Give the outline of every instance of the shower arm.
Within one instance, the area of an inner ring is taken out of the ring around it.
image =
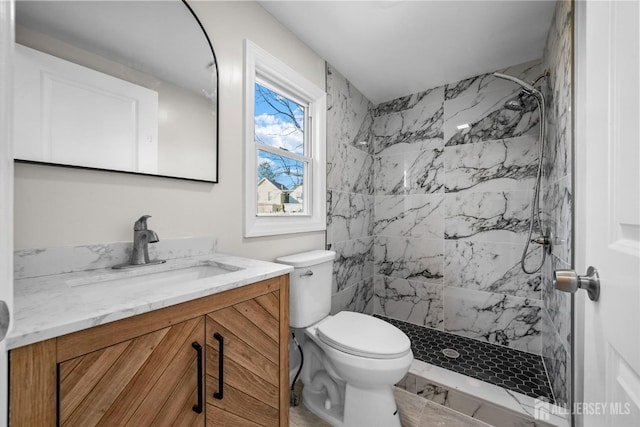
[[[521,86],[526,92],[530,94],[534,94],[536,92],[540,92],[533,85],[513,76],[497,72],[494,73],[494,77],[495,76],[499,78],[511,81]]]
[[[545,98],[541,91],[532,86],[549,74],[547,70],[543,75],[539,77],[530,84],[514,76],[496,72],[492,74],[499,78],[511,81],[522,87],[524,92],[534,96],[538,105],[540,117],[539,150],[538,168],[537,173],[533,199],[531,205],[528,236],[526,240],[521,259],[521,269],[527,274],[533,274],[540,270],[544,264],[546,259],[547,249],[550,249],[548,237],[543,235],[539,238],[532,240],[534,222],[536,222],[541,234],[544,233],[542,221],[540,217],[539,200],[542,175],[542,163],[544,150],[545,132]],[[525,263],[530,243],[533,241],[537,243],[541,239],[544,248],[540,264],[534,270],[527,270]]]

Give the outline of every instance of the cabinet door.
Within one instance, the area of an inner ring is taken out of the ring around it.
[[[275,291],[241,303],[207,314],[206,334],[207,352],[206,374],[207,380],[207,426],[278,426],[280,422],[279,417],[280,398],[279,387],[279,357],[280,329],[279,292]]]
[[[64,426],[87,426],[104,425],[115,426],[178,425],[191,426],[204,425],[204,411],[196,413],[199,393],[202,389],[202,377],[198,382],[198,373],[203,371],[198,369],[198,361],[205,362],[198,355],[198,345],[204,346],[204,319],[199,317],[99,350],[59,363],[59,425]],[[204,350],[201,346],[201,355]]]

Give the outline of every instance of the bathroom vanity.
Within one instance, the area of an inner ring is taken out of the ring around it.
[[[10,426],[131,425],[241,425],[288,426],[288,352],[289,266],[215,254],[171,260],[149,272],[113,272],[107,268],[35,277],[16,281],[16,320],[14,330],[8,341],[10,349]]]

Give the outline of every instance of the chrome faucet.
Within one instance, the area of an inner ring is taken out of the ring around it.
[[[115,266],[112,268],[117,269],[130,268],[138,266],[159,264],[167,261],[164,260],[149,260],[148,248],[148,244],[160,241],[156,233],[156,232],[147,228],[147,219],[151,217],[150,215],[143,215],[134,223],[134,235],[132,251],[129,263]]]

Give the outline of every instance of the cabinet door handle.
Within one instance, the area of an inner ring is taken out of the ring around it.
[[[197,354],[197,397],[198,401],[196,405],[195,403],[192,408],[194,412],[198,413],[202,413],[203,409],[203,375],[202,371],[203,359],[202,361],[203,355],[202,346],[198,342],[194,341],[191,346],[196,350]]]
[[[218,373],[218,391],[213,393],[213,397],[219,400],[223,400],[223,386],[224,384],[223,377],[224,345],[224,337],[220,334],[216,332],[213,336],[219,343],[219,350]]]

